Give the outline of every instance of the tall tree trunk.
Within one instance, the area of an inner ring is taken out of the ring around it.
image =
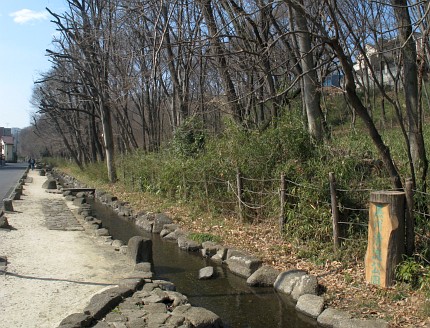
[[[109,182],[113,183],[117,181],[117,177],[115,164],[114,159],[114,139],[112,125],[111,114],[110,109],[101,99],[100,104],[100,110],[103,132],[103,137],[105,149],[105,155]]]
[[[425,182],[427,173],[428,165],[422,129],[422,117],[419,94],[418,79],[418,70],[416,44],[413,35],[411,19],[409,12],[407,0],[392,0],[393,9],[396,17],[403,61],[403,84],[405,96],[406,110],[408,126],[408,135],[413,163],[414,169],[421,180],[420,185]]]
[[[219,34],[212,8],[211,0],[197,0],[202,10],[204,19],[205,19],[210,36],[215,55],[218,62],[218,70],[220,74],[227,99],[227,104],[234,119],[240,123],[243,123],[243,114],[238,102],[238,98],[235,89],[233,81],[231,78],[229,71],[225,52],[218,36]]]
[[[300,11],[294,10],[295,17],[298,30],[297,35],[298,47],[300,51],[301,64],[303,75],[303,97],[306,110],[306,114],[308,127],[308,131],[315,141],[320,142],[323,140],[323,134],[322,113],[320,105],[320,95],[318,78],[312,52],[312,46],[306,18]]]

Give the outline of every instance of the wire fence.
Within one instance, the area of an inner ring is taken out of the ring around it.
[[[341,189],[336,187],[334,173],[324,186],[316,186],[311,183],[301,183],[289,179],[282,174],[278,178],[268,177],[258,178],[245,176],[237,169],[235,177],[232,173],[226,178],[221,176],[187,177],[184,172],[182,177],[175,177],[176,185],[170,188],[160,186],[161,182],[157,179],[155,174],[145,177],[127,174],[124,169],[123,180],[134,191],[162,192],[169,196],[183,199],[187,201],[199,201],[209,211],[213,211],[219,214],[236,214],[239,219],[245,222],[256,223],[271,220],[277,220],[279,225],[279,233],[285,233],[290,229],[295,217],[299,218],[304,224],[313,225],[316,231],[320,227],[326,234],[319,236],[326,240],[332,240],[336,249],[340,244],[340,240],[347,241],[366,235],[368,223],[368,203],[369,195],[372,189]],[[313,233],[308,228],[309,238],[314,238]],[[333,235],[327,235],[326,231],[333,229]]]

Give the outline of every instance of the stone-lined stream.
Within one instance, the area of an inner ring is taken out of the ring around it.
[[[203,307],[212,311],[221,317],[226,327],[235,328],[264,328],[269,327],[288,328],[312,328],[317,327],[316,321],[308,318],[296,312],[293,303],[285,296],[274,292],[273,288],[255,288],[247,286],[245,279],[239,277],[229,272],[226,268],[196,254],[180,250],[175,243],[161,240],[160,235],[150,234],[139,229],[131,222],[118,216],[112,209],[96,201],[93,205],[93,209],[98,219],[102,220],[103,226],[109,230],[114,239],[119,239],[126,243],[132,236],[139,235],[151,238],[153,242],[153,251],[154,271],[157,278],[172,281],[176,286],[178,291],[186,295],[192,305]],[[198,280],[198,270],[208,265],[215,266],[218,274],[217,278],[209,280]]]

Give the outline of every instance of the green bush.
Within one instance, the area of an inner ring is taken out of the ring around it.
[[[218,236],[212,234],[206,233],[190,233],[188,236],[190,239],[199,243],[202,243],[208,241],[214,242],[218,243],[221,242],[221,238]]]

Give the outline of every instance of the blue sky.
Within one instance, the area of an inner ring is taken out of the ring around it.
[[[49,70],[50,64],[45,54],[47,48],[53,48],[51,44],[52,38],[55,33],[55,25],[50,22],[52,16],[45,10],[46,6],[55,13],[65,12],[66,6],[65,0],[0,0],[0,126],[22,128],[30,125],[31,112],[35,112],[29,102],[32,94],[33,82],[39,78],[40,74]]]

